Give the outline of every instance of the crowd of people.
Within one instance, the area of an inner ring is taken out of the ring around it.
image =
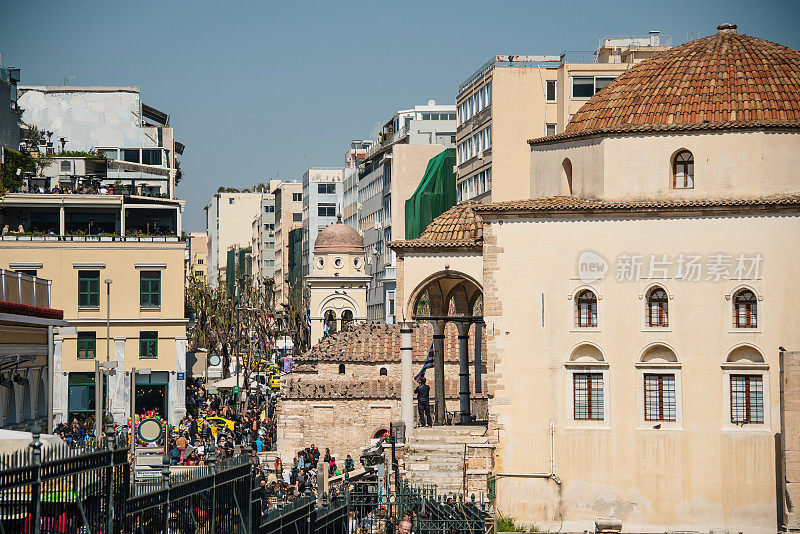
[[[349,453],[343,462],[341,468],[337,465],[336,460],[326,447],[324,456],[313,443],[311,446],[298,451],[292,462],[291,467],[285,467],[281,458],[277,457],[268,465],[260,463],[257,456],[254,456],[253,465],[256,483],[259,487],[258,492],[262,502],[262,511],[266,513],[281,505],[292,502],[301,496],[317,492],[317,480],[321,457],[330,478],[355,470],[354,460]],[[331,487],[331,498],[335,497],[340,489],[337,484]]]
[[[83,443],[92,437],[93,433],[93,417],[91,421],[74,418],[70,424],[60,423],[54,428],[53,433],[58,436],[69,445],[77,445]]]
[[[67,185],[57,185],[50,187],[46,187],[42,185],[34,186],[29,187],[27,183],[23,183],[17,190],[18,193],[55,194],[90,194],[111,195],[124,193],[124,188],[120,186],[114,187],[112,184],[107,187],[103,185],[79,185],[74,189]]]
[[[275,408],[278,397],[267,388],[260,388],[238,399],[229,396],[225,399],[218,394],[208,394],[202,379],[188,378],[186,386],[186,398],[187,414],[173,430],[168,450],[171,465],[205,465],[212,451],[216,460],[233,456],[237,450],[249,445],[257,453],[274,450],[276,433]]]

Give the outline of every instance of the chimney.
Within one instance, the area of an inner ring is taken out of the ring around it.
[[[724,23],[717,26],[718,33],[737,33],[737,26],[736,24],[728,23]]]
[[[648,32],[649,34],[650,43],[649,43],[651,47],[659,46],[659,41],[660,41],[659,37],[660,31],[658,30],[652,30]]]

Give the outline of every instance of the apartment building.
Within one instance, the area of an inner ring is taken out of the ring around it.
[[[51,280],[50,307],[61,309],[70,328],[61,331],[54,337],[53,380],[52,381],[54,424],[79,419],[92,423],[97,401],[103,400],[118,424],[125,424],[134,399],[137,413],[152,410],[174,423],[185,415],[185,380],[186,322],[184,315],[185,240],[181,237],[181,215],[185,202],[178,200],[113,194],[55,194],[7,193],[0,201],[0,227],[6,229],[0,237],[0,268]],[[102,397],[94,394],[96,365],[100,363],[114,373],[104,380]]]
[[[357,203],[358,229],[363,235],[366,258],[366,274],[371,277],[367,295],[367,320],[390,323],[395,323],[395,254],[386,246],[389,241],[405,238],[404,216],[405,202],[413,193],[424,175],[429,160],[444,150],[455,146],[456,110],[455,105],[438,105],[432,100],[425,105],[399,111],[386,122],[379,133],[379,141],[367,149],[363,163],[359,166]]]
[[[207,280],[208,236],[206,232],[193,232],[189,234],[188,245],[187,285],[191,277],[204,282]]]
[[[274,275],[275,258],[274,249],[275,214],[275,203],[273,193],[263,195],[259,212],[254,218],[251,224],[251,268],[254,284],[263,284],[266,280],[271,279]]]
[[[288,304],[290,279],[289,275],[291,232],[296,229],[302,229],[303,215],[303,202],[302,183],[282,181],[276,184],[272,190],[275,204],[275,222],[274,241],[275,267],[274,272],[275,286],[275,301],[277,309],[282,309]]]
[[[314,245],[318,234],[328,226],[335,223],[337,219],[337,215],[341,215],[343,196],[343,168],[336,169],[309,169],[303,175],[302,180],[303,194],[302,198],[303,210],[302,277],[306,277],[314,272]]]
[[[567,51],[558,56],[530,56],[498,55],[488,61],[460,85],[457,97],[457,197],[459,201],[474,200],[489,202],[518,199],[530,195],[530,161],[527,139],[562,133],[570,119],[594,94],[632,66],[670,48],[671,39],[653,31],[646,37],[602,37],[594,51]]]
[[[25,148],[53,155],[72,152],[96,152],[108,159],[100,166],[92,164],[90,169],[102,168],[102,174],[95,172],[87,173],[74,158],[57,159],[44,171],[44,182],[32,184],[45,189],[69,187],[70,191],[88,187],[101,188],[121,184],[128,194],[159,197],[175,198],[176,179],[179,175],[177,156],[183,153],[184,145],[175,140],[169,114],[143,103],[139,87],[73,86],[42,86],[18,85],[18,105],[23,110],[22,121],[49,133],[41,146]]]
[[[206,215],[206,232],[208,236],[208,266],[207,270],[208,282],[212,287],[217,287],[219,282],[226,279],[227,252],[232,246],[249,247],[251,243],[253,219],[260,214],[262,209],[262,200],[269,197],[269,193],[235,192],[217,192],[205,207]]]
[[[342,217],[345,224],[357,229],[359,228],[358,211],[358,168],[359,164],[366,156],[366,151],[375,143],[371,140],[352,140],[350,149],[345,154],[345,166],[343,170],[342,189],[343,189],[342,208]]]
[[[17,103],[18,93],[18,84],[20,80],[20,69],[11,67],[3,67],[0,60],[0,149],[7,148],[18,150],[20,143],[20,134],[21,110]],[[2,159],[2,150],[0,150],[0,159]]]

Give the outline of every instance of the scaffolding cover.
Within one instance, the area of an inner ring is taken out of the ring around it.
[[[443,151],[429,161],[424,175],[414,194],[405,202],[405,239],[418,239],[430,222],[456,204],[456,177],[453,169],[456,163],[456,149],[450,148]]]

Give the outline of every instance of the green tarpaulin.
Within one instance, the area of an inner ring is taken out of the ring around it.
[[[414,194],[405,203],[405,239],[418,239],[430,222],[456,204],[456,178],[453,168],[456,163],[456,150],[451,148],[443,151],[429,161],[424,175]]]

